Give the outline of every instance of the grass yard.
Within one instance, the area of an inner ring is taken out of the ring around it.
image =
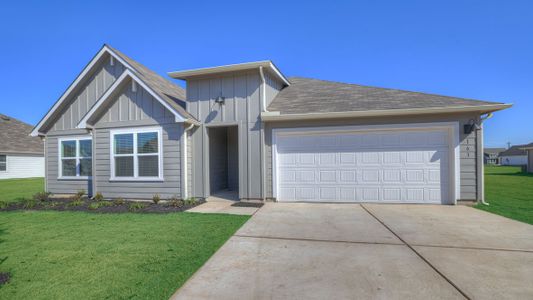
[[[529,173],[522,173],[519,167],[497,166],[485,166],[485,200],[491,205],[487,206],[480,204],[476,205],[477,208],[520,221],[533,224],[533,174]]]
[[[0,213],[0,272],[11,272],[11,282],[0,287],[0,299],[167,299],[240,227],[248,220],[249,216],[183,213],[157,214],[94,214],[78,212],[56,212],[19,211]]]
[[[0,201],[10,202],[19,201],[24,198],[28,199],[32,198],[33,195],[38,192],[44,191],[44,178],[26,178],[24,179],[4,179],[0,180]]]

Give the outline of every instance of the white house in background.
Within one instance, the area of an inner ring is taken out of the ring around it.
[[[0,179],[39,177],[44,177],[45,171],[43,142],[37,137],[32,137],[29,135],[32,129],[32,126],[21,121],[5,115],[0,114]]]
[[[501,165],[515,166],[526,165],[527,165],[527,151],[522,148],[528,145],[516,145],[511,147],[505,151],[500,153],[500,159]]]

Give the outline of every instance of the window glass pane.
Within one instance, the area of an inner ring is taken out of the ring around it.
[[[5,163],[6,161],[6,155],[0,155],[0,163],[3,163],[1,162]]]
[[[114,136],[114,142],[115,154],[132,154],[133,152],[133,134],[117,134],[115,135]]]
[[[134,176],[133,165],[133,157],[131,156],[127,156],[125,157],[115,157],[115,176],[118,177],[132,177]]]
[[[148,132],[146,133],[139,133],[137,137],[137,149],[138,153],[157,153],[158,151],[158,136],[157,132]]]
[[[92,159],[80,159],[80,176],[91,176],[92,174]]]
[[[7,160],[6,155],[0,155],[0,171],[6,171],[7,167]]]
[[[158,156],[139,156],[138,159],[138,175],[141,177],[157,177],[159,176],[158,163]]]
[[[76,176],[76,159],[62,159],[62,176]]]
[[[92,140],[80,140],[79,143],[80,151],[79,149],[80,154],[79,152],[80,157],[91,157],[92,155]]]
[[[61,142],[62,146],[62,157],[76,157],[76,141],[74,140],[70,140],[72,141],[63,141]]]

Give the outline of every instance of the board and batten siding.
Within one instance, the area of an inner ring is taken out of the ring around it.
[[[45,176],[45,160],[43,155],[38,156],[34,155],[20,154],[16,154],[8,153],[10,154],[0,153],[0,155],[6,155],[6,171],[0,171],[0,179],[20,178],[43,177]]]
[[[174,115],[164,107],[146,91],[141,87],[137,85],[137,91],[133,93],[131,84],[126,84],[114,99],[110,99],[108,108],[95,124],[94,151],[93,155],[94,159],[95,190],[107,198],[152,199],[152,195],[159,194],[163,199],[176,196],[181,199],[181,140],[183,133],[183,124],[175,123]],[[111,130],[116,129],[141,128],[146,126],[158,126],[162,128],[162,139],[163,181],[110,181],[111,171]]]
[[[267,169],[266,172],[266,180],[265,184],[267,197],[272,199],[272,129],[277,128],[311,127],[330,126],[357,125],[405,124],[412,123],[447,122],[459,122],[460,152],[460,181],[461,189],[460,200],[473,200],[477,199],[479,193],[477,179],[478,169],[476,139],[475,131],[470,134],[464,134],[463,125],[467,124],[471,119],[478,121],[480,116],[468,114],[444,115],[436,115],[411,116],[397,117],[372,117],[352,119],[321,120],[319,121],[295,121],[269,122],[265,124],[266,146],[265,157]]]
[[[263,173],[262,154],[263,125],[260,119],[261,106],[260,99],[260,93],[261,79],[258,70],[251,71],[230,73],[204,78],[192,79],[187,80],[187,111],[203,124],[199,127],[195,127],[192,131],[192,147],[194,155],[192,181],[192,197],[207,197],[210,193],[209,189],[208,162],[209,158],[207,129],[211,126],[238,126],[239,178],[239,199],[262,199],[262,187]],[[219,96],[225,97],[225,104],[221,105],[214,101]]]

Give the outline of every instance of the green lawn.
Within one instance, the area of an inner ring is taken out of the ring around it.
[[[477,208],[530,224],[533,224],[533,174],[529,173],[521,173],[519,167],[495,166],[485,166],[485,200],[491,205],[487,206],[480,204],[476,205]]]
[[[26,179],[4,179],[0,180],[0,201],[11,202],[20,200],[24,198],[30,199],[35,193],[40,192],[44,190],[44,178],[28,178]]]
[[[0,299],[167,299],[243,224],[248,220],[248,216],[184,213],[158,214],[94,214],[78,212],[20,211],[16,212],[0,212],[0,272],[11,272],[11,282],[0,287]]]

